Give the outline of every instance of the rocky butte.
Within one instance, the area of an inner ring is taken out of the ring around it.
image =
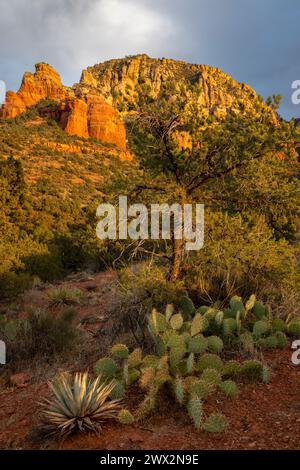
[[[104,143],[113,144],[120,150],[122,158],[129,158],[130,156],[126,149],[126,132],[124,123],[122,118],[117,110],[111,106],[97,90],[92,90],[87,94],[80,93],[80,89],[75,90],[74,88],[66,87],[62,84],[59,74],[49,65],[44,63],[38,63],[34,74],[27,72],[24,74],[19,91],[15,93],[9,90],[6,95],[6,101],[0,111],[1,118],[14,118],[21,114],[29,108],[43,100],[53,100],[53,105],[41,109],[41,114],[46,117],[48,116],[57,120],[61,126],[68,134],[86,138],[93,137]]]
[[[15,93],[9,90],[6,95],[6,102],[0,110],[0,116],[6,118],[14,118],[42,100],[51,100],[55,103],[40,112],[57,120],[62,128],[69,134],[86,138],[93,137],[102,142],[115,145],[121,152],[121,158],[130,158],[126,143],[126,130],[124,122],[128,113],[134,113],[137,109],[141,95],[147,94],[155,99],[164,83],[169,82],[174,84],[174,94],[179,93],[182,86],[193,84],[196,92],[190,95],[191,101],[195,101],[207,115],[211,114],[222,120],[229,112],[257,114],[257,104],[267,107],[272,120],[276,122],[275,112],[262,103],[261,99],[250,86],[238,82],[217,68],[167,59],[153,59],[143,54],[119,59],[114,59],[89,67],[82,72],[80,82],[70,87],[63,86],[59,74],[47,63],[37,63],[35,73],[25,72],[19,91]],[[189,135],[177,136],[184,146],[189,146]]]

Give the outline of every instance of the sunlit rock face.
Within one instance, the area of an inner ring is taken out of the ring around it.
[[[170,59],[153,59],[144,54],[135,56],[130,56],[123,59],[114,59],[89,67],[83,71],[78,87],[85,92],[93,89],[100,93],[104,96],[106,100],[121,111],[126,113],[137,108],[140,96],[145,93],[154,98],[158,95],[163,85],[168,82],[174,84],[174,95],[178,94],[185,85],[193,84],[195,92],[190,94],[190,99],[198,104],[206,114],[211,114],[219,118],[225,117],[228,112],[256,114],[257,105],[261,103],[261,99],[250,86],[238,82],[217,68],[204,65],[198,65]],[[275,120],[275,116],[271,109],[263,105],[270,113]]]
[[[66,133],[86,138],[92,137],[104,143],[115,145],[120,151],[121,158],[127,159],[131,157],[126,145],[126,129],[124,123],[127,114],[136,112],[141,96],[147,95],[155,99],[165,83],[172,83],[172,92],[169,100],[175,99],[185,88],[189,103],[197,105],[203,115],[212,115],[219,119],[224,119],[229,112],[254,115],[264,108],[270,115],[270,120],[276,122],[276,116],[273,110],[264,104],[252,88],[245,84],[241,84],[217,68],[204,65],[197,65],[169,59],[152,59],[144,54],[141,55],[106,61],[83,70],[79,83],[69,87],[64,86],[58,73],[50,65],[43,63],[37,64],[35,73],[25,72],[19,91],[15,93],[9,90],[6,95],[6,101],[0,110],[0,117],[14,118],[42,100],[52,100],[56,104],[43,110],[44,114],[57,120]],[[184,131],[175,136],[181,148],[191,148],[191,137]]]
[[[50,65],[43,63],[38,63],[34,74],[27,72],[24,74],[21,86],[17,93],[10,91],[6,93],[6,103],[2,106],[0,114],[2,118],[14,118],[26,111],[30,107],[46,99],[52,100],[58,103],[53,106],[48,107],[42,111],[43,115],[56,119],[66,133],[86,138],[93,137],[102,142],[116,145],[116,147],[122,151],[122,158],[126,155],[126,159],[129,154],[126,154],[126,132],[123,120],[120,116],[118,111],[105,101],[101,95],[91,94],[75,93],[74,89],[63,86],[59,75]]]

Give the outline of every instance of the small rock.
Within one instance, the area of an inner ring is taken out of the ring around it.
[[[30,380],[30,378],[29,374],[25,373],[18,373],[11,376],[10,377],[10,381],[11,385],[18,387],[23,387],[27,385]]]
[[[95,291],[97,290],[98,286],[96,285],[88,285],[87,287],[86,285],[86,290],[90,292]]]
[[[255,448],[257,446],[257,442],[252,442],[248,444],[248,447],[251,448]]]
[[[137,432],[135,432],[130,435],[130,441],[134,443],[141,442],[145,441],[144,440],[144,436],[141,434]]]

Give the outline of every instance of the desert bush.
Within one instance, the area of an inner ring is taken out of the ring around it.
[[[300,273],[297,261],[297,248],[284,240],[276,240],[272,230],[268,227],[263,218],[246,221],[239,215],[229,215],[207,210],[205,222],[206,232],[206,242],[203,249],[191,256],[184,274],[186,283],[198,302],[205,301],[212,303],[218,300],[227,300],[236,294],[246,298],[254,292],[261,298],[273,304],[278,310],[284,302],[287,308],[299,308]]]
[[[37,357],[50,359],[54,355],[70,352],[74,344],[78,337],[79,333],[73,324],[74,315],[74,311],[70,309],[55,315],[46,310],[36,310],[32,311],[24,318],[10,319],[5,316],[1,316],[0,327],[0,336],[7,342],[8,362],[14,365],[20,360],[31,359]]]
[[[110,315],[115,318],[114,333],[116,335],[129,332],[133,335],[134,339],[140,346],[144,345],[147,340],[146,328],[147,322],[147,317],[154,307],[161,308],[168,302],[176,302],[180,296],[184,291],[183,283],[179,281],[177,282],[171,282],[166,277],[166,269],[162,266],[158,266],[154,264],[141,263],[141,264],[132,268],[127,268],[120,271],[119,281],[113,288],[111,304],[108,307]]]

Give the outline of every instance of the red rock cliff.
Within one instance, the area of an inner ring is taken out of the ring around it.
[[[74,90],[63,86],[59,75],[50,65],[43,63],[38,63],[34,74],[27,72],[24,75],[20,89],[17,93],[10,91],[6,93],[6,101],[0,110],[0,117],[9,118],[14,118],[22,113],[32,106],[44,99],[50,99],[58,102],[57,106],[53,109],[47,109],[48,115],[57,119],[63,129],[70,135],[77,135],[81,137],[93,137],[102,142],[113,144],[122,151],[122,158],[128,158],[128,154],[126,151],[126,132],[124,124],[117,110],[107,103],[101,95],[93,94],[82,95],[76,96]]]

